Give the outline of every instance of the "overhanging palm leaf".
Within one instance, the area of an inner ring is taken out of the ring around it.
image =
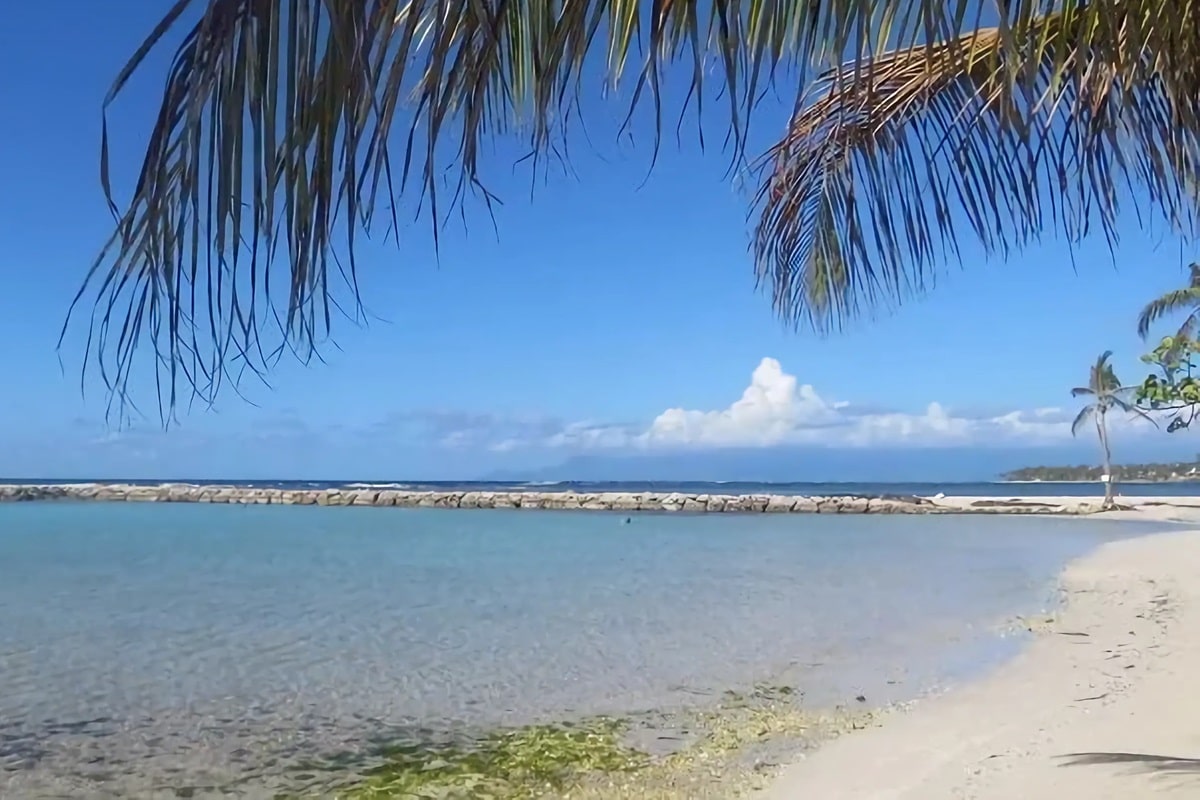
[[[136,185],[127,204],[117,200],[109,179],[106,119],[101,157],[102,182],[118,224],[75,302],[94,301],[87,351],[120,401],[138,350],[148,346],[160,374],[160,404],[173,408],[180,385],[211,401],[226,376],[264,370],[289,348],[305,360],[329,333],[339,275],[359,302],[356,243],[379,215],[399,245],[402,196],[418,200],[437,228],[469,192],[490,206],[494,198],[485,187],[480,152],[495,136],[519,131],[534,156],[565,156],[567,124],[578,112],[578,96],[630,76],[630,114],[643,103],[651,108],[656,144],[663,126],[662,71],[675,64],[692,76],[683,111],[695,100],[698,120],[705,86],[715,84],[727,103],[732,153],[740,161],[749,114],[782,67],[804,71],[834,54],[877,52],[888,40],[909,43],[944,28],[947,5],[939,0],[813,0],[711,0],[320,0],[179,0],[119,75],[105,103],[106,111],[144,59],[174,25],[185,27]]]
[[[1073,243],[1097,229],[1115,243],[1117,214],[1123,202],[1159,215],[1178,228],[1191,230],[1195,212],[1194,180],[1200,119],[1200,8],[1192,2],[1116,0],[1086,3],[1066,1],[1054,3],[1011,2],[1007,25],[974,31],[939,44],[898,49],[872,61],[868,70],[847,67],[829,72],[804,101],[785,138],[763,162],[767,175],[756,201],[759,218],[754,247],[760,278],[773,287],[777,309],[790,320],[835,328],[860,309],[928,288],[940,263],[957,257],[963,232],[980,241],[985,253],[1005,256],[1051,232]]]
[[[1190,277],[1188,287],[1170,291],[1150,302],[1139,315],[1137,326],[1139,336],[1146,338],[1152,325],[1161,318],[1172,313],[1187,310],[1191,311],[1177,331],[1176,339],[1183,340],[1193,338],[1196,332],[1197,323],[1200,319],[1200,264],[1192,263],[1189,268]]]
[[[1153,206],[1174,223],[1190,220],[1192,160],[1197,131],[1198,10],[1179,1],[1009,0],[994,29],[963,35],[991,6],[970,0],[449,0],[179,0],[118,77],[105,108],[172,25],[185,26],[132,197],[119,203],[110,182],[105,126],[101,176],[118,225],[76,300],[93,302],[88,352],[120,402],[138,351],[149,350],[160,378],[160,404],[173,408],[180,386],[211,402],[225,377],[266,370],[282,352],[309,359],[330,330],[339,278],[359,302],[356,243],[379,215],[399,243],[401,199],[408,195],[439,225],[469,192],[491,205],[480,154],[495,136],[519,132],[534,155],[565,157],[569,120],[578,115],[580,94],[628,79],[630,111],[648,104],[657,142],[664,123],[663,72],[676,66],[692,77],[683,110],[715,84],[727,106],[731,151],[740,160],[749,118],[766,88],[789,69],[802,91],[810,72],[844,56],[852,59],[798,101],[796,117],[772,157],[756,205],[761,214],[754,242],[756,268],[784,319],[829,329],[856,312],[925,287],[941,257],[954,255],[963,225],[991,252],[1006,253],[1054,227],[1074,242],[1096,223],[1111,239],[1118,202],[1136,187],[1149,188]]]

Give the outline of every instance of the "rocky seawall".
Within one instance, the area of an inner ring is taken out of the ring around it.
[[[302,490],[215,485],[176,484],[148,485],[119,484],[50,484],[42,485],[0,485],[0,502],[29,501],[93,501],[396,507],[411,508],[579,510],[633,512],[732,513],[859,513],[882,514],[984,513],[1087,514],[1099,509],[1085,501],[1066,504],[1053,501],[952,498],[943,501],[911,496],[800,496],[760,494],[738,495],[643,492],[578,493],[565,491],[417,491],[358,487]]]

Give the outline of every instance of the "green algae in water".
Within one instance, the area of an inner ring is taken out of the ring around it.
[[[361,780],[332,795],[343,800],[396,800],[402,798],[450,800],[544,800],[552,797],[579,800],[727,800],[762,786],[780,760],[815,743],[870,724],[872,712],[813,713],[800,707],[792,687],[757,686],[747,694],[729,692],[716,707],[688,712],[677,719],[678,727],[693,734],[689,743],[669,754],[655,758],[627,743],[632,721],[599,717],[574,724],[536,725],[493,733],[467,745],[417,744],[394,745],[381,752],[384,762],[364,772]]]
[[[362,782],[337,794],[341,800],[385,800],[416,798],[503,800],[523,800],[559,796],[593,773],[614,774],[638,770],[650,763],[646,755],[621,743],[628,723],[603,717],[574,725],[537,725],[493,733],[469,748],[450,745],[396,746],[384,751],[384,763],[370,769]]]

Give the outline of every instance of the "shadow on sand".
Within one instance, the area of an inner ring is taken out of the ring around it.
[[[1067,754],[1059,757],[1063,760],[1061,766],[1130,765],[1140,772],[1167,775],[1193,775],[1200,778],[1200,758],[1192,758],[1141,753],[1118,752],[1091,752]]]

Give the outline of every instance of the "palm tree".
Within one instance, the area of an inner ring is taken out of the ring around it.
[[[1137,326],[1138,333],[1143,339],[1147,338],[1151,327],[1159,319],[1174,312],[1185,311],[1189,312],[1174,337],[1176,342],[1181,343],[1194,339],[1200,319],[1200,264],[1194,262],[1189,265],[1189,281],[1186,287],[1172,290],[1153,300],[1144,307],[1139,316]]]
[[[1090,369],[1088,385],[1071,389],[1072,397],[1090,397],[1090,402],[1082,408],[1072,423],[1071,430],[1073,436],[1077,436],[1080,429],[1090,420],[1094,420],[1102,451],[1105,491],[1102,508],[1111,508],[1114,504],[1114,491],[1115,477],[1112,470],[1110,441],[1107,425],[1107,414],[1113,409],[1150,419],[1128,399],[1133,387],[1122,387],[1109,360],[1113,352],[1105,351],[1097,359]]]
[[[520,135],[534,158],[565,158],[583,96],[627,97],[630,123],[638,110],[653,121],[653,148],[676,123],[665,76],[681,72],[684,112],[694,105],[698,127],[713,119],[700,103],[714,96],[726,110],[731,164],[757,182],[752,252],[756,273],[786,323],[835,330],[856,315],[924,291],[942,267],[957,260],[963,235],[1002,258],[1052,232],[1072,243],[1097,230],[1113,243],[1121,204],[1190,232],[1197,213],[1194,181],[1200,149],[1200,4],[1176,0],[528,0],[177,0],[119,74],[106,100],[100,176],[117,224],[74,303],[93,306],[85,364],[94,358],[111,390],[121,399],[137,353],[145,351],[160,373],[161,401],[173,406],[180,387],[211,401],[226,377],[267,370],[283,352],[308,360],[330,331],[339,274],[358,303],[356,242],[382,226],[399,241],[398,197],[422,204],[436,229],[469,193],[491,206],[484,155],[498,135]],[[128,198],[119,201],[109,179],[107,110],[148,55],[176,28],[182,31],[138,177]],[[748,129],[763,97],[782,90],[794,96],[794,114],[762,158],[747,159]]]

